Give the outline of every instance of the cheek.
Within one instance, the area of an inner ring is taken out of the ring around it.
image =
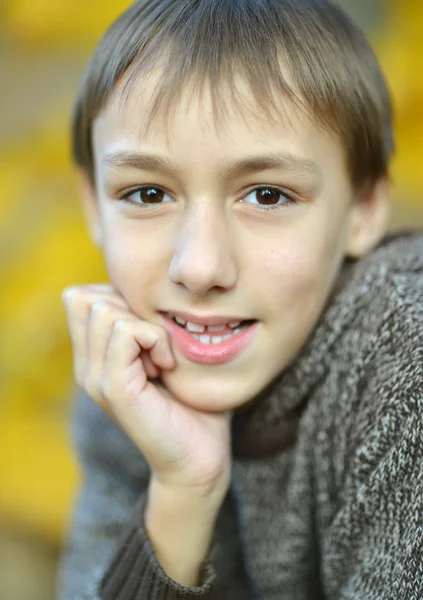
[[[287,313],[296,313],[304,309],[304,302],[307,302],[311,295],[315,296],[321,278],[315,267],[315,262],[311,254],[290,249],[284,251],[274,252],[270,261],[260,269],[260,288],[264,294],[264,298],[268,298],[277,314]]]
[[[296,243],[292,239],[283,243],[274,244],[269,247],[256,258],[250,268],[256,275],[258,289],[266,290],[265,294],[271,297],[286,297],[309,287],[319,277],[316,268],[320,261],[316,259],[316,254],[321,254],[321,249]]]
[[[155,297],[155,291],[158,286],[162,272],[161,265],[160,244],[136,231],[132,231],[128,228],[122,227],[115,227],[112,231],[108,231],[105,237],[104,249],[107,268],[111,283],[123,297],[135,314],[142,315]]]
[[[274,317],[280,319],[283,313],[285,323],[287,315],[306,321],[314,320],[316,314],[322,307],[326,299],[339,265],[340,253],[339,241],[330,235],[323,233],[315,236],[305,234],[297,238],[291,237],[283,242],[269,246],[266,252],[256,259],[254,264],[255,282],[255,289],[260,290],[260,295]]]

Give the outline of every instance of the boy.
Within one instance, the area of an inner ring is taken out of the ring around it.
[[[128,9],[104,36],[90,65],[76,105],[73,135],[85,206],[94,240],[104,251],[111,285],[73,286],[63,293],[75,358],[75,377],[82,390],[75,416],[75,443],[86,477],[76,509],[61,569],[59,598],[112,600],[209,598],[277,600],[421,598],[423,593],[422,532],[422,435],[423,236],[416,233],[386,237],[390,164],[393,148],[390,98],[376,59],[364,37],[337,6],[324,0],[141,0]]]

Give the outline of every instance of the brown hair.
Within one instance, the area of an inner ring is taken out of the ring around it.
[[[170,119],[170,113],[188,82],[201,91],[205,82],[209,82],[216,124],[220,123],[225,110],[224,91],[231,91],[233,101],[240,103],[234,83],[237,74],[246,81],[264,113],[272,120],[272,108],[280,115],[282,107],[275,90],[291,100],[321,127],[340,136],[346,151],[347,164],[353,185],[357,189],[388,173],[390,158],[394,151],[391,98],[378,62],[365,36],[338,6],[327,0],[140,0],[131,5],[112,25],[101,40],[88,67],[76,102],[73,119],[73,155],[76,162],[94,180],[92,137],[92,124],[125,76],[122,99],[127,98],[135,81],[150,72],[159,62],[164,69],[150,107],[148,125],[159,110]],[[283,73],[283,69],[292,81],[291,86]]]

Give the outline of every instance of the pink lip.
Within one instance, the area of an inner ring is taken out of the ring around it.
[[[185,329],[177,325],[170,317],[165,314],[161,314],[166,329],[183,355],[190,360],[197,363],[208,364],[222,364],[234,359],[243,352],[254,338],[259,323],[255,322],[244,330],[219,344],[202,344],[188,333]]]

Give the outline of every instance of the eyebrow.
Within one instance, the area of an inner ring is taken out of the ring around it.
[[[240,177],[255,172],[267,170],[280,170],[294,172],[302,171],[316,176],[320,176],[320,171],[316,163],[308,159],[288,153],[272,153],[268,155],[260,155],[248,157],[235,162],[229,165],[221,166],[218,170],[218,174],[222,176],[233,177]],[[181,169],[169,162],[164,158],[158,155],[124,151],[106,154],[101,163],[104,167],[133,168],[139,170],[154,172],[163,172],[175,176],[181,173]]]

